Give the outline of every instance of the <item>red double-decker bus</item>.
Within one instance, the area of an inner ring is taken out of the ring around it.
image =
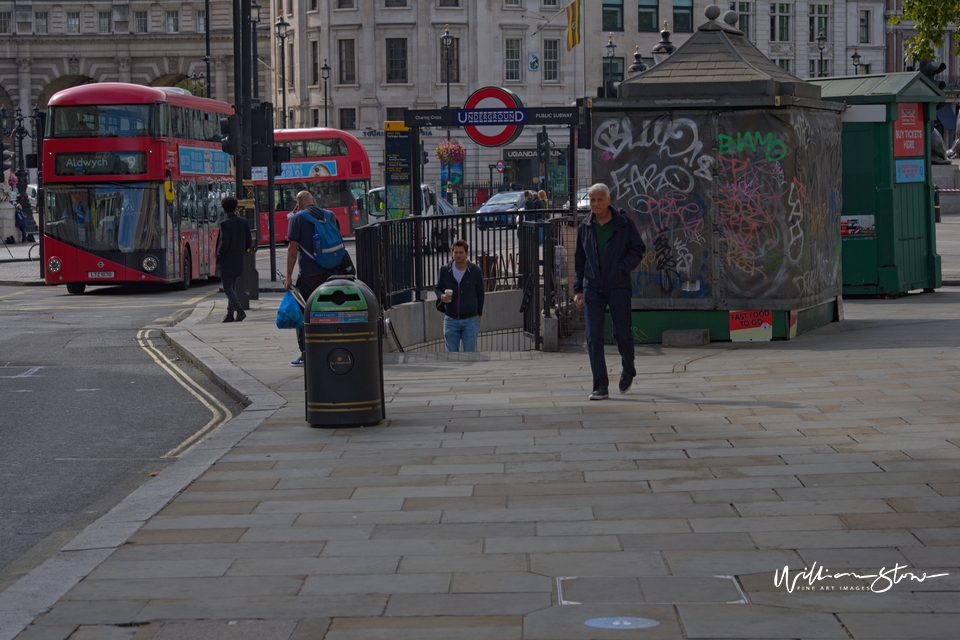
[[[291,160],[282,164],[282,173],[275,178],[275,238],[279,243],[287,240],[288,213],[294,209],[296,194],[301,191],[312,192],[319,205],[335,213],[344,236],[352,236],[355,228],[366,223],[366,214],[361,209],[365,194],[370,188],[371,171],[369,158],[364,147],[356,137],[342,130],[330,128],[278,129],[274,133],[274,145],[289,147]],[[260,244],[269,244],[269,207],[267,199],[267,172],[265,167],[254,167],[253,178],[257,194],[260,225]]]
[[[193,279],[216,274],[216,243],[223,214],[220,199],[235,194],[235,159],[222,151],[219,120],[234,111],[227,103],[193,96],[183,89],[168,87],[157,88],[123,83],[99,83],[75,87],[55,94],[48,103],[42,165],[47,202],[43,233],[46,283],[65,284],[71,294],[82,294],[87,284],[112,284],[138,282],[177,283],[186,290]]]

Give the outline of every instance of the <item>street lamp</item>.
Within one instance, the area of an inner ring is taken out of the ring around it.
[[[277,37],[280,41],[281,82],[282,118],[282,128],[286,129],[287,119],[287,102],[286,79],[285,74],[286,70],[285,55],[285,41],[287,37],[287,30],[291,25],[284,20],[282,13],[275,24]]]
[[[206,76],[203,74],[197,74],[195,71],[190,77],[193,85],[192,88],[192,94],[197,95],[196,91],[198,86],[199,85],[202,90],[200,95],[206,98],[206,92],[205,88],[206,80]],[[200,81],[204,81],[204,85],[200,85]]]
[[[648,70],[647,65],[643,62],[641,54],[639,50],[639,46],[637,44],[634,56],[634,63],[627,69],[631,73],[641,73]]]
[[[611,32],[608,36],[608,42],[605,46],[607,53],[607,68],[604,77],[605,83],[608,79],[612,82],[614,78],[613,65],[613,60],[615,53],[616,46],[613,42],[613,35]]]
[[[450,64],[451,60],[450,51],[454,38],[449,31],[449,25],[445,25],[445,29],[444,33],[441,37],[441,43],[444,49],[445,55],[445,69],[446,91],[446,108],[449,113],[450,106]],[[450,129],[448,126],[447,131],[447,139],[450,140]]]
[[[663,29],[661,32],[661,41],[651,49],[651,53],[654,57],[655,65],[660,64],[677,49],[670,40],[671,33],[668,28],[668,22],[664,21]]]
[[[252,66],[253,70],[252,86],[254,99],[259,99],[259,65],[257,48],[258,44],[258,25],[260,21],[260,16],[261,6],[254,0],[252,0],[250,7],[250,18],[252,29],[252,54],[253,62]]]
[[[823,77],[823,52],[825,47],[826,39],[824,32],[820,30],[816,39],[817,45],[819,50],[820,60],[819,65],[819,69],[817,77]]]
[[[441,39],[441,43],[444,49],[445,59],[446,100],[446,111],[449,116],[450,104],[450,69],[451,57],[450,52],[454,39],[449,30],[449,25],[445,25],[445,29]],[[452,185],[451,167],[449,163],[445,165],[447,168],[447,181],[446,186],[448,187]],[[449,203],[451,199],[450,188],[446,188],[446,198]],[[447,140],[451,140],[450,129],[448,125],[447,130]]]
[[[324,91],[324,127],[328,127],[328,82],[330,75],[331,68],[328,64],[326,59],[324,59],[324,63],[321,69],[321,77],[323,81]]]
[[[854,75],[859,75],[859,66],[861,66],[861,57],[856,48],[855,47],[855,52],[851,57],[855,72]]]

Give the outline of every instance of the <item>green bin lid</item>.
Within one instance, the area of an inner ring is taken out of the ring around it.
[[[335,285],[333,286],[323,286],[318,289],[311,301],[310,311],[368,311],[366,297],[361,289],[354,285]]]

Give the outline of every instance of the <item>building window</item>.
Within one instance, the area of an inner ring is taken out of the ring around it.
[[[338,40],[339,60],[339,84],[356,84],[356,71],[355,40]]]
[[[870,43],[870,11],[866,10],[861,10],[859,13],[859,43]]]
[[[603,0],[602,7],[602,27],[604,31],[623,31],[623,0]]]
[[[439,0],[438,6],[443,7],[459,7],[459,0]]]
[[[791,72],[791,60],[787,59],[779,59],[775,61],[778,66],[783,70],[787,72]]]
[[[179,33],[179,11],[166,11],[166,33]]]
[[[310,41],[310,45],[311,85],[319,85],[320,81],[319,46],[319,41]]]
[[[815,42],[818,36],[821,31],[827,40],[832,40],[829,28],[829,19],[830,5],[815,5],[811,4],[809,7],[809,42]]]
[[[356,110],[353,108],[346,108],[344,109],[339,109],[339,113],[340,129],[345,130],[356,130]]]
[[[624,58],[620,57],[603,57],[603,78],[606,80],[623,81],[624,77]]]
[[[35,34],[48,34],[48,12],[36,12],[35,15]]]
[[[449,51],[450,60],[449,61],[449,71],[450,75],[449,82],[456,83],[460,83],[459,72],[459,38],[453,38]],[[441,45],[440,50],[440,82],[445,84],[448,80],[447,75],[447,48]]]
[[[338,0],[337,8],[354,8],[354,0]]]
[[[505,0],[503,4],[507,7],[521,7],[521,0]]]
[[[870,75],[870,64],[866,63],[861,63],[860,68],[855,68],[855,72],[859,75]]]
[[[98,15],[99,29],[99,33],[103,34],[107,34],[111,33],[111,12],[99,12]]]
[[[404,113],[407,109],[404,107],[387,107],[385,121],[393,121],[404,122]]]
[[[742,31],[747,39],[752,39],[753,34],[752,29],[752,25],[753,3],[749,2],[730,2],[730,8],[738,12],[739,18],[738,28]]]
[[[320,127],[320,110],[317,108],[313,108],[311,111],[312,127]]]
[[[12,12],[0,12],[0,34],[12,34]]]
[[[521,49],[522,41],[519,39],[506,39],[505,44],[505,79],[508,81],[521,81]]]
[[[310,0],[309,5],[309,11],[317,11],[318,9],[318,0]]]
[[[406,0],[385,0],[385,7],[406,7],[407,5]]]
[[[206,33],[206,14],[205,10],[197,10],[196,17],[197,33]]]
[[[288,84],[287,90],[294,88],[295,68],[295,61],[294,54],[295,56],[294,44],[291,43],[287,45],[286,66],[287,67],[286,74],[286,81]]]
[[[148,12],[144,11],[139,11],[135,13],[134,27],[135,33],[148,33]]]
[[[543,55],[543,79],[547,82],[555,82],[559,81],[560,40],[554,39],[548,39],[543,41],[544,52]]]
[[[558,0],[541,0],[541,4],[546,7],[557,7],[558,5]]]
[[[638,23],[639,31],[659,31],[659,11],[658,0],[638,0]]]
[[[67,12],[67,33],[72,34],[80,34],[80,12]]]
[[[693,0],[674,0],[673,10],[674,32],[693,32]]]
[[[809,78],[828,77],[832,75],[830,71],[830,59],[822,60],[817,59],[809,61]]]
[[[792,41],[791,28],[791,18],[793,5],[788,3],[771,3],[770,26],[770,40],[773,41],[785,42]]]
[[[407,40],[404,38],[389,38],[386,40],[387,48],[387,83],[406,83],[408,80],[407,65]]]

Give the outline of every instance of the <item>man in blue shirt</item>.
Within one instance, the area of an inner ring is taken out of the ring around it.
[[[444,305],[444,336],[447,352],[459,352],[462,342],[463,352],[475,351],[482,317],[484,300],[484,286],[482,269],[467,260],[469,247],[463,239],[453,241],[451,252],[453,260],[440,268],[435,291],[438,298]]]
[[[586,216],[578,228],[575,258],[574,302],[577,307],[585,309],[586,339],[593,380],[593,385],[589,400],[603,400],[608,398],[608,375],[604,357],[603,330],[605,309],[609,306],[614,335],[621,358],[622,369],[619,384],[620,393],[627,393],[636,375],[632,329],[632,288],[631,273],[639,264],[645,251],[645,245],[636,226],[623,209],[612,207],[609,189],[604,183],[593,184],[588,191],[591,213]]]
[[[300,191],[296,197],[296,205],[288,229],[288,244],[286,272],[284,287],[287,291],[293,285],[292,281],[294,266],[299,264],[299,275],[295,285],[305,302],[314,291],[333,275],[354,274],[354,266],[349,254],[345,254],[344,260],[338,267],[327,269],[318,264],[312,254],[314,243],[315,225],[309,220],[304,218],[305,214],[320,219],[325,215],[330,215],[336,220],[332,213],[317,206],[314,195],[307,191]],[[296,330],[300,354],[299,358],[291,362],[291,366],[300,367],[304,366],[304,332],[302,328]]]

